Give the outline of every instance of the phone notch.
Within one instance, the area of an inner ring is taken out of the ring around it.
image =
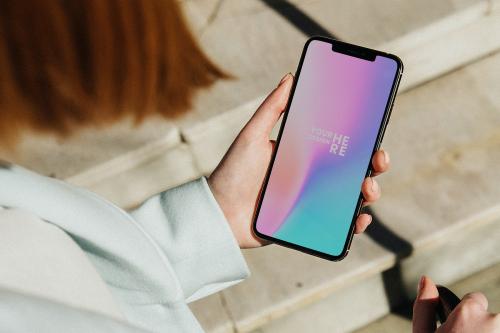
[[[332,43],[332,51],[354,57],[373,62],[376,58],[377,52],[368,48],[347,44],[340,42]]]

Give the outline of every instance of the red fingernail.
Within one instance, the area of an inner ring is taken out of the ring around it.
[[[290,78],[292,74],[291,73],[287,73],[280,81],[278,85],[278,86],[285,82],[286,81]]]
[[[424,286],[425,280],[425,276],[422,276],[419,281],[417,289],[417,293],[419,296]]]

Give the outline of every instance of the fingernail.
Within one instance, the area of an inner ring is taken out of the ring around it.
[[[371,184],[371,191],[374,193],[376,193],[378,189],[378,183],[371,177],[370,176]]]
[[[283,83],[287,81],[292,75],[291,73],[287,73],[280,81],[278,85],[279,86]]]
[[[420,294],[424,286],[425,280],[425,276],[422,276],[419,281],[417,288],[417,295],[421,295]]]
[[[387,165],[390,161],[390,158],[388,153],[384,150],[382,150],[384,155],[384,160]]]

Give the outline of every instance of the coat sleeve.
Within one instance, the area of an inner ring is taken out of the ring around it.
[[[137,209],[131,213],[134,218],[157,243],[170,261],[179,280],[185,296],[188,302],[204,297],[237,283],[249,276],[249,271],[242,254],[222,211],[216,201],[204,177],[161,193],[149,199]]]

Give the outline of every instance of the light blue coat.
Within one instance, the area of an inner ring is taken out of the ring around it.
[[[85,253],[105,283],[127,323],[114,322],[113,319],[83,312],[39,298],[0,289],[0,332],[16,328],[16,320],[21,320],[28,313],[33,314],[32,323],[50,321],[63,328],[76,321],[83,325],[82,332],[93,326],[95,332],[104,331],[127,331],[124,327],[137,328],[153,332],[200,332],[202,329],[188,307],[187,303],[209,295],[241,281],[249,275],[247,266],[222,212],[209,189],[206,179],[202,178],[156,195],[132,212],[128,213],[93,193],[70,185],[64,182],[36,174],[16,166],[0,163],[0,207],[26,211],[40,218],[41,223],[49,223],[63,230]],[[9,316],[2,315],[2,309],[9,309]],[[57,332],[57,325],[46,329]]]

